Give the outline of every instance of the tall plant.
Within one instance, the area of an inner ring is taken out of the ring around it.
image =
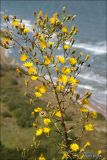
[[[35,21],[34,19],[34,25],[32,25],[32,30],[28,28],[22,19],[17,19],[16,15],[11,19],[8,15],[4,15],[3,18],[6,24],[5,34],[6,34],[5,38],[1,39],[1,46],[7,49],[14,47],[18,47],[18,51],[20,55],[21,66],[16,69],[19,75],[24,69],[24,73],[28,75],[25,81],[25,85],[29,87],[30,84],[30,89],[26,95],[30,98],[30,104],[35,103],[36,99],[40,98],[45,95],[53,97],[49,99],[45,108],[41,104],[33,109],[32,114],[34,119],[33,126],[35,129],[34,138],[34,142],[35,150],[38,150],[42,143],[42,138],[46,137],[50,138],[52,133],[57,133],[60,137],[58,143],[56,140],[55,144],[50,144],[57,146],[58,153],[62,160],[75,160],[86,159],[86,155],[85,153],[87,149],[91,144],[89,141],[84,142],[84,145],[80,146],[80,141],[82,137],[86,132],[90,132],[94,130],[94,125],[90,122],[90,118],[96,118],[96,111],[89,111],[88,104],[89,106],[89,99],[92,93],[87,92],[82,95],[76,92],[76,88],[77,89],[80,82],[78,76],[81,71],[82,67],[87,67],[87,62],[90,57],[90,54],[83,55],[82,52],[77,51],[73,46],[75,42],[75,37],[78,33],[78,29],[75,21],[76,15],[71,16],[66,13],[65,7],[63,7],[61,17],[58,13],[54,13],[52,17],[47,14],[43,14],[41,9],[38,14],[34,12]],[[77,120],[69,127],[68,126],[66,120],[66,110],[69,110],[72,106],[79,116]],[[72,132],[76,127],[81,129],[77,136],[73,138]],[[45,153],[40,153],[39,157],[36,157],[36,159],[41,160],[47,160]],[[101,150],[99,150],[96,159],[103,159]],[[68,24],[73,24],[68,28]],[[57,78],[52,78],[55,76]],[[36,82],[40,81],[40,83]]]

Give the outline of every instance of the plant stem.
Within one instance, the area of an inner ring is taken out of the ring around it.
[[[61,109],[61,104],[58,94],[56,90],[56,88],[52,79],[51,74],[47,65],[46,68],[48,72],[48,74],[52,83],[55,93],[56,98],[58,103],[59,109],[61,113],[61,123],[64,130],[64,138],[66,146],[67,151],[69,151],[69,144],[68,139],[67,130],[64,119],[63,112],[62,107]]]

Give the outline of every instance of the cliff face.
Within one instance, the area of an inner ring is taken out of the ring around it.
[[[15,65],[15,60],[13,60],[13,59],[9,57],[8,52],[6,49],[0,47],[0,67],[1,69],[5,69],[11,67]]]
[[[11,64],[11,60],[8,56],[7,54],[7,50],[3,49],[5,48],[0,48],[0,64],[4,65],[8,65]]]

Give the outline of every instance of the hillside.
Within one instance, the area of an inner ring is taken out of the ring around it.
[[[1,51],[1,59],[0,66],[1,70],[0,74],[1,84],[1,95],[0,99],[1,107],[1,160],[28,160],[32,159],[30,157],[34,156],[34,153],[32,153],[32,156],[28,154],[28,157],[22,158],[21,156],[21,152],[17,152],[17,148],[20,148],[21,151],[24,148],[29,148],[33,142],[32,139],[34,133],[34,129],[31,127],[32,125],[33,120],[31,114],[32,111],[34,106],[41,105],[45,107],[46,104],[50,99],[54,104],[55,102],[54,96],[52,92],[47,94],[41,98],[42,99],[36,101],[34,105],[30,105],[28,99],[24,94],[26,90],[26,88],[23,83],[26,75],[22,74],[20,78],[17,75],[16,70],[15,72],[15,67],[12,62],[9,58],[5,56],[5,52],[2,48]],[[92,123],[95,123],[95,131],[88,135],[89,134],[83,136],[81,143],[86,139],[90,141],[93,147],[88,149],[91,151],[95,151],[98,149],[102,149],[105,155],[106,137],[107,133],[106,126],[106,121],[104,117],[99,113],[97,118],[96,120],[92,120]],[[66,119],[66,123],[68,128],[72,126],[79,116],[72,104],[70,111],[69,109],[67,112]],[[52,159],[53,155],[57,153],[56,147],[54,145],[50,148],[48,147],[48,143],[45,139],[43,142],[43,148],[40,149],[44,151],[45,151],[49,160]],[[77,136],[78,135],[80,131],[77,126],[77,128],[73,130],[73,136]],[[51,145],[55,137],[57,140],[58,138],[55,133],[50,140],[49,142]],[[37,84],[41,83],[37,81],[36,84]]]

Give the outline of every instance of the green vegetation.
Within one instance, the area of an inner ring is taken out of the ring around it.
[[[21,83],[17,81],[19,80],[17,76],[16,77],[16,73],[13,77],[13,73],[15,73],[15,71],[13,70],[11,70],[8,72],[2,70],[1,85],[1,95],[0,99],[1,103],[5,103],[8,107],[11,112],[12,110],[12,115],[16,117],[17,121],[16,119],[18,125],[24,127],[31,127],[32,125],[33,120],[32,122],[31,110],[32,111],[34,106],[31,107],[29,103],[27,98],[23,96],[24,92],[20,89],[24,87],[20,84],[17,83]],[[41,103],[41,105],[45,105],[43,101],[37,100],[35,104],[36,106]]]

